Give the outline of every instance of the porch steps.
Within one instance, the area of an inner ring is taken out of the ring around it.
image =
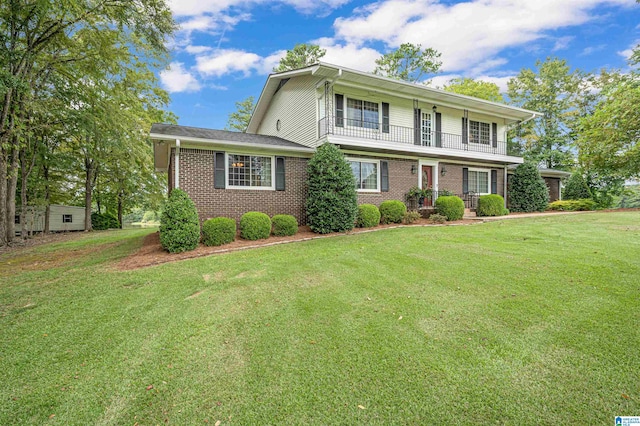
[[[468,208],[465,208],[463,219],[467,219],[476,218],[476,211]]]

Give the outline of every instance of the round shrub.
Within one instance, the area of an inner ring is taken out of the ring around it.
[[[360,228],[377,226],[380,222],[381,214],[377,206],[370,204],[362,204],[358,206],[358,210],[356,222],[356,226]]]
[[[439,215],[445,216],[448,221],[452,221],[459,220],[464,216],[464,212],[465,208],[464,203],[462,199],[456,196],[440,196],[436,199],[435,206],[436,210]]]
[[[546,210],[549,199],[549,194],[548,189],[544,180],[540,175],[536,166],[531,163],[523,163],[516,168],[513,175],[509,181],[509,207],[511,211],[518,212],[527,212],[542,211]]]
[[[252,240],[265,239],[269,237],[271,233],[271,219],[265,213],[257,212],[247,212],[241,217],[240,224],[240,234],[243,239]]]
[[[278,215],[274,215],[271,220],[273,229],[272,231],[273,235],[278,236],[290,236],[295,235],[298,231],[298,223],[295,217],[291,215],[280,214]]]
[[[357,196],[355,186],[355,179],[350,166],[344,156],[337,147],[329,143],[326,143],[317,148],[316,152],[308,163],[308,196],[306,204],[307,222],[312,231],[324,234],[332,232],[341,232],[353,229],[357,213]]]
[[[185,191],[178,189],[173,189],[171,192],[161,217],[160,234],[160,241],[163,248],[171,253],[176,253],[193,250],[197,247],[200,239],[200,231],[199,220],[196,208],[193,202]]]
[[[97,230],[103,230],[120,228],[120,224],[117,218],[113,214],[109,213],[103,213],[105,214],[97,213],[92,213],[91,216],[92,229]]]
[[[380,210],[381,218],[382,223],[386,224],[391,223],[400,223],[402,222],[407,211],[407,207],[402,201],[398,200],[388,200],[382,202],[379,209]]]
[[[477,216],[500,216],[504,214],[503,212],[505,208],[504,205],[504,198],[497,194],[489,194],[480,196],[478,200],[478,204],[476,212]]]
[[[236,232],[236,222],[234,219],[223,217],[216,217],[205,221],[202,226],[202,242],[207,246],[218,246],[232,242],[235,240]]]

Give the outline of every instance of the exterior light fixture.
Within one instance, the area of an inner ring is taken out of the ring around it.
[[[441,176],[445,176],[447,172],[446,166],[442,166],[441,172]]]
[[[432,108],[433,112],[436,113],[437,111],[437,107],[435,104]]]
[[[416,165],[412,165],[411,168],[411,174],[415,174],[413,175],[417,174],[417,169]]]

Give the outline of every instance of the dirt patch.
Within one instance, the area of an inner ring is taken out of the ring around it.
[[[285,237],[273,237],[263,240],[253,241],[243,240],[238,236],[234,242],[216,247],[208,247],[201,244],[194,250],[188,252],[172,254],[163,250],[160,244],[158,232],[146,236],[140,249],[136,252],[122,260],[116,267],[121,270],[131,270],[169,262],[247,249],[322,238],[327,238],[344,235],[349,235],[367,232],[372,232],[384,229],[408,226],[441,226],[464,225],[479,223],[479,220],[462,220],[448,223],[444,225],[435,225],[427,219],[420,219],[411,225],[401,225],[395,224],[383,225],[373,228],[357,228],[347,233],[334,233],[323,235],[312,232],[308,226],[302,226],[296,235]],[[212,277],[202,277],[207,281]]]

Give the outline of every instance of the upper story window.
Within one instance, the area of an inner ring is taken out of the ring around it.
[[[347,100],[347,125],[356,127],[360,127],[372,129],[379,129],[379,107],[378,103],[349,98]]]
[[[228,154],[227,159],[227,169],[228,185],[230,188],[273,189],[273,157],[235,154]]]
[[[379,166],[379,161],[374,160],[352,159],[347,159],[350,165],[356,182],[356,190],[364,192],[376,192],[380,191]]]
[[[432,122],[432,114],[429,112],[422,112],[421,125],[421,141],[423,146],[431,146],[433,129]]]
[[[491,141],[490,137],[491,129],[491,124],[487,123],[469,120],[469,142],[482,144],[489,145]]]

